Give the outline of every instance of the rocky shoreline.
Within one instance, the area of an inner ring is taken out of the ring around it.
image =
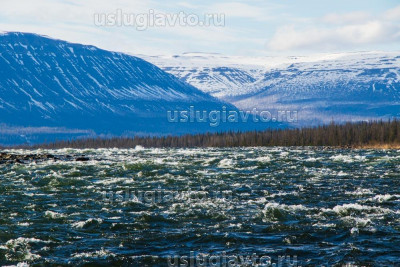
[[[82,162],[91,160],[89,158],[83,155],[75,156],[68,155],[62,156],[57,155],[57,156],[50,154],[14,154],[2,152],[0,154],[0,164],[11,164],[15,163],[26,164],[32,162],[37,162],[49,160],[53,160],[58,161],[58,160],[71,161],[82,161]]]

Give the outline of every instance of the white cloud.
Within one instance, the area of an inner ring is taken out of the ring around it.
[[[191,27],[187,26],[165,27],[150,27],[144,31],[139,31],[129,26],[100,27],[95,25],[94,18],[95,13],[108,13],[115,14],[118,8],[127,14],[148,14],[150,10],[167,14],[166,10],[161,10],[163,3],[155,4],[148,0],[88,0],[84,1],[76,0],[65,1],[61,0],[1,0],[0,19],[0,31],[12,31],[31,32],[73,42],[96,45],[101,48],[117,51],[148,54],[161,53],[163,49],[165,54],[177,47],[185,47],[181,49],[196,49],[197,44],[209,45],[212,41],[216,44],[222,42],[236,41],[234,34],[224,27]]]
[[[317,50],[330,51],[356,48],[361,49],[376,44],[381,44],[383,45],[398,42],[400,42],[400,24],[390,21],[397,16],[398,11],[400,16],[400,6],[383,14],[374,17],[367,13],[361,12],[356,12],[344,14],[329,14],[312,22],[305,25],[287,25],[279,28],[267,44],[268,48],[275,51],[308,50]]]
[[[126,12],[148,12],[149,9],[147,0],[126,0],[104,1],[87,0],[83,1],[75,0],[64,1],[60,0],[37,0],[33,1],[29,0],[1,0],[0,18],[2,18],[2,22],[24,24],[28,26],[33,25],[42,25],[42,28],[51,27],[64,24],[77,25],[81,26],[84,25],[89,27],[94,25],[94,13],[109,13],[114,12],[118,9],[122,9]]]
[[[322,22],[330,24],[342,24],[357,23],[361,23],[371,19],[371,15],[369,13],[361,11],[356,11],[358,12],[354,12],[343,14],[332,13],[327,15],[322,18]]]
[[[37,0],[1,0],[0,17],[0,31],[12,31],[33,32],[69,41],[94,45],[110,50],[137,53],[157,54],[170,53],[180,53],[186,51],[212,51],[224,53],[236,53],[236,51],[252,51],[257,56],[264,47],[268,36],[268,52],[281,51],[298,52],[292,50],[332,50],[346,48],[363,49],[364,45],[378,44],[374,47],[382,48],[387,43],[392,43],[394,48],[400,38],[400,6],[391,9],[376,15],[372,9],[363,8],[369,12],[358,11],[343,14],[339,12],[347,9],[338,3],[333,9],[324,4],[313,10],[308,10],[307,5],[314,7],[311,0],[300,3],[295,0],[279,2],[266,0],[230,0],[212,1],[174,0],[166,2],[159,0]],[[225,14],[225,27],[200,27],[180,26],[150,27],[140,31],[131,26],[120,26],[104,27],[95,25],[94,17],[96,13],[116,14],[117,10],[131,14],[148,14],[150,10],[165,14],[178,14],[181,10],[187,14],[194,13],[200,16],[210,13]],[[324,16],[328,12],[333,12]]]
[[[389,20],[395,20],[400,21],[400,5],[396,7],[387,11],[384,15],[385,18]]]

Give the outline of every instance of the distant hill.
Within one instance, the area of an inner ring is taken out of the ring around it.
[[[124,54],[102,50],[92,46],[74,44],[33,34],[12,32],[0,35],[0,143],[40,142],[45,140],[61,139],[91,135],[150,135],[177,134],[252,128],[249,124],[229,124],[214,128],[205,123],[172,123],[167,121],[167,111],[186,110],[192,105],[198,110],[221,110],[224,106],[230,110],[238,110],[233,106],[207,94],[142,59]],[[267,127],[264,125],[254,125],[254,127]]]
[[[360,52],[356,53],[330,54],[301,57],[251,57],[229,56],[214,54],[190,53],[173,56],[144,56],[144,58],[172,74],[204,91],[224,101],[228,101],[241,109],[251,109],[255,107],[264,110],[287,110],[298,111],[298,122],[296,126],[318,125],[331,122],[358,121],[374,119],[386,119],[400,116],[400,52],[385,53],[381,52]]]

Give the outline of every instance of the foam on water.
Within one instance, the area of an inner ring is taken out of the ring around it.
[[[248,254],[266,252],[272,257],[287,253],[296,253],[302,266],[320,266],[326,258],[339,266],[351,262],[361,265],[393,266],[400,257],[398,250],[400,243],[400,178],[400,151],[354,150],[334,150],[314,148],[231,148],[157,149],[137,147],[133,149],[102,149],[14,150],[10,152],[21,154],[43,153],[57,155],[84,155],[91,159],[86,162],[45,160],[26,164],[4,164],[0,168],[0,263],[7,265],[27,264],[80,265],[86,264],[149,266],[165,266],[167,256],[173,254],[186,255],[188,249],[204,253],[227,251],[237,253],[246,248]],[[358,249],[354,254],[350,245]],[[147,198],[140,192],[148,192]]]

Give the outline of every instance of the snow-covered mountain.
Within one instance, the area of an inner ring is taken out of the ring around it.
[[[158,66],[164,70],[174,75],[200,89],[205,92],[209,93],[216,97],[224,99],[230,96],[245,94],[257,81],[262,79],[264,74],[267,69],[264,65],[263,59],[252,59],[244,57],[230,57],[217,54],[191,53],[186,53],[182,55],[168,56],[153,56],[137,55],[140,57]]]
[[[42,133],[48,140],[51,132],[62,134],[62,138],[69,134],[89,133],[118,135],[125,134],[178,134],[191,132],[218,131],[224,128],[210,128],[208,124],[170,123],[167,119],[167,111],[188,110],[190,106],[203,110],[221,110],[225,106],[236,111],[236,108],[215,98],[153,65],[139,58],[120,53],[105,51],[92,46],[74,44],[33,34],[19,33],[5,33],[0,35],[0,136],[9,135],[13,132],[25,138],[29,132]]]
[[[332,120],[338,121],[361,120],[384,118],[400,116],[400,52],[387,53],[381,52],[361,52],[297,57],[232,57],[215,54],[189,53],[177,56],[148,56],[144,58],[170,73],[206,92],[222,100],[227,101],[242,109],[250,109],[267,110],[273,112],[280,111],[298,111],[298,125],[305,125],[326,123]]]

